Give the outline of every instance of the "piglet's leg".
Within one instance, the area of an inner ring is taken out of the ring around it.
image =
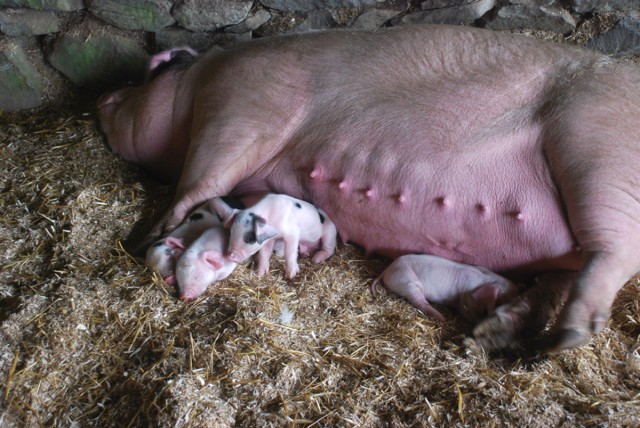
[[[258,276],[262,276],[268,273],[269,271],[270,258],[273,251],[274,244],[276,240],[274,239],[268,239],[264,244],[258,252],[257,257],[258,264],[257,266],[256,273]]]
[[[293,279],[297,275],[299,271],[299,267],[297,263],[298,250],[299,240],[299,233],[294,233],[283,236],[284,244],[284,251],[286,266],[286,275],[287,279]]]
[[[423,284],[410,282],[405,285],[404,290],[402,294],[411,304],[425,314],[437,320],[444,322],[446,318],[438,311],[432,307],[426,299],[423,292]]]
[[[318,263],[323,261],[327,259],[334,254],[336,244],[337,236],[337,231],[335,225],[325,216],[325,222],[323,226],[323,231],[321,239],[321,249],[315,253],[312,259],[313,262]]]

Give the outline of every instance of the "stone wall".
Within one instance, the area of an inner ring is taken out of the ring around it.
[[[174,46],[188,45],[201,52],[213,45],[229,46],[253,38],[270,36],[277,33],[312,31],[331,28],[372,29],[381,27],[423,23],[439,23],[480,26],[498,30],[531,30],[572,37],[581,28],[594,22],[608,23],[604,32],[584,41],[587,45],[614,55],[640,55],[640,0],[284,0],[0,0],[0,110],[9,111],[46,105],[67,99],[78,93],[94,93],[121,86],[126,82],[138,82],[143,79],[149,55]]]

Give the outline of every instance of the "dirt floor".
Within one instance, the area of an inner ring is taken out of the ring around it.
[[[88,107],[87,112],[55,109],[0,115],[0,426],[244,426],[640,426],[640,280],[631,281],[618,295],[608,327],[582,347],[552,356],[531,355],[517,349],[505,354],[487,356],[466,340],[472,326],[450,313],[444,325],[422,315],[407,302],[382,289],[374,300],[368,287],[389,261],[365,258],[359,248],[343,245],[329,262],[317,266],[302,259],[301,274],[291,283],[285,282],[283,261],[272,260],[272,272],[262,279],[254,275],[250,265],[240,266],[231,276],[191,303],[178,300],[174,289],[126,252],[142,237],[169,204],[173,188],[157,184],[136,167],[125,163],[108,150]]]

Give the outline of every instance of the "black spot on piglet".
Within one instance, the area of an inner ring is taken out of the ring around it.
[[[325,221],[325,217],[318,211],[319,216],[321,224],[324,224]]]
[[[302,207],[300,203],[296,202],[295,205],[297,208],[301,209]]]
[[[256,236],[254,231],[247,231],[243,236],[243,241],[248,244],[252,244],[256,243]]]
[[[246,208],[244,203],[239,199],[235,197],[231,196],[222,196],[221,198],[229,207],[237,209],[242,210]]]
[[[245,218],[244,219],[243,224],[242,224],[244,228],[247,228],[253,225],[255,215],[253,212],[249,212]]]
[[[189,216],[187,221],[189,222],[199,220],[200,220],[205,216],[201,213],[195,213],[190,216]]]

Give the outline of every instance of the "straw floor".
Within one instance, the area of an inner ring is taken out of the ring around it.
[[[582,347],[558,355],[542,356],[526,354],[517,348],[505,354],[487,356],[465,341],[472,327],[449,310],[444,325],[422,315],[407,302],[381,289],[374,300],[368,286],[389,262],[382,259],[365,260],[359,248],[342,245],[327,263],[316,265],[302,259],[300,275],[291,283],[285,281],[283,261],[272,260],[272,270],[264,279],[253,275],[251,265],[244,265],[193,302],[179,301],[173,288],[165,284],[152,269],[136,261],[126,251],[137,243],[169,204],[173,188],[157,184],[136,168],[109,152],[90,112],[55,109],[0,115],[0,426],[178,426],[317,426],[640,426],[640,280],[632,280],[618,295],[608,327]]]

